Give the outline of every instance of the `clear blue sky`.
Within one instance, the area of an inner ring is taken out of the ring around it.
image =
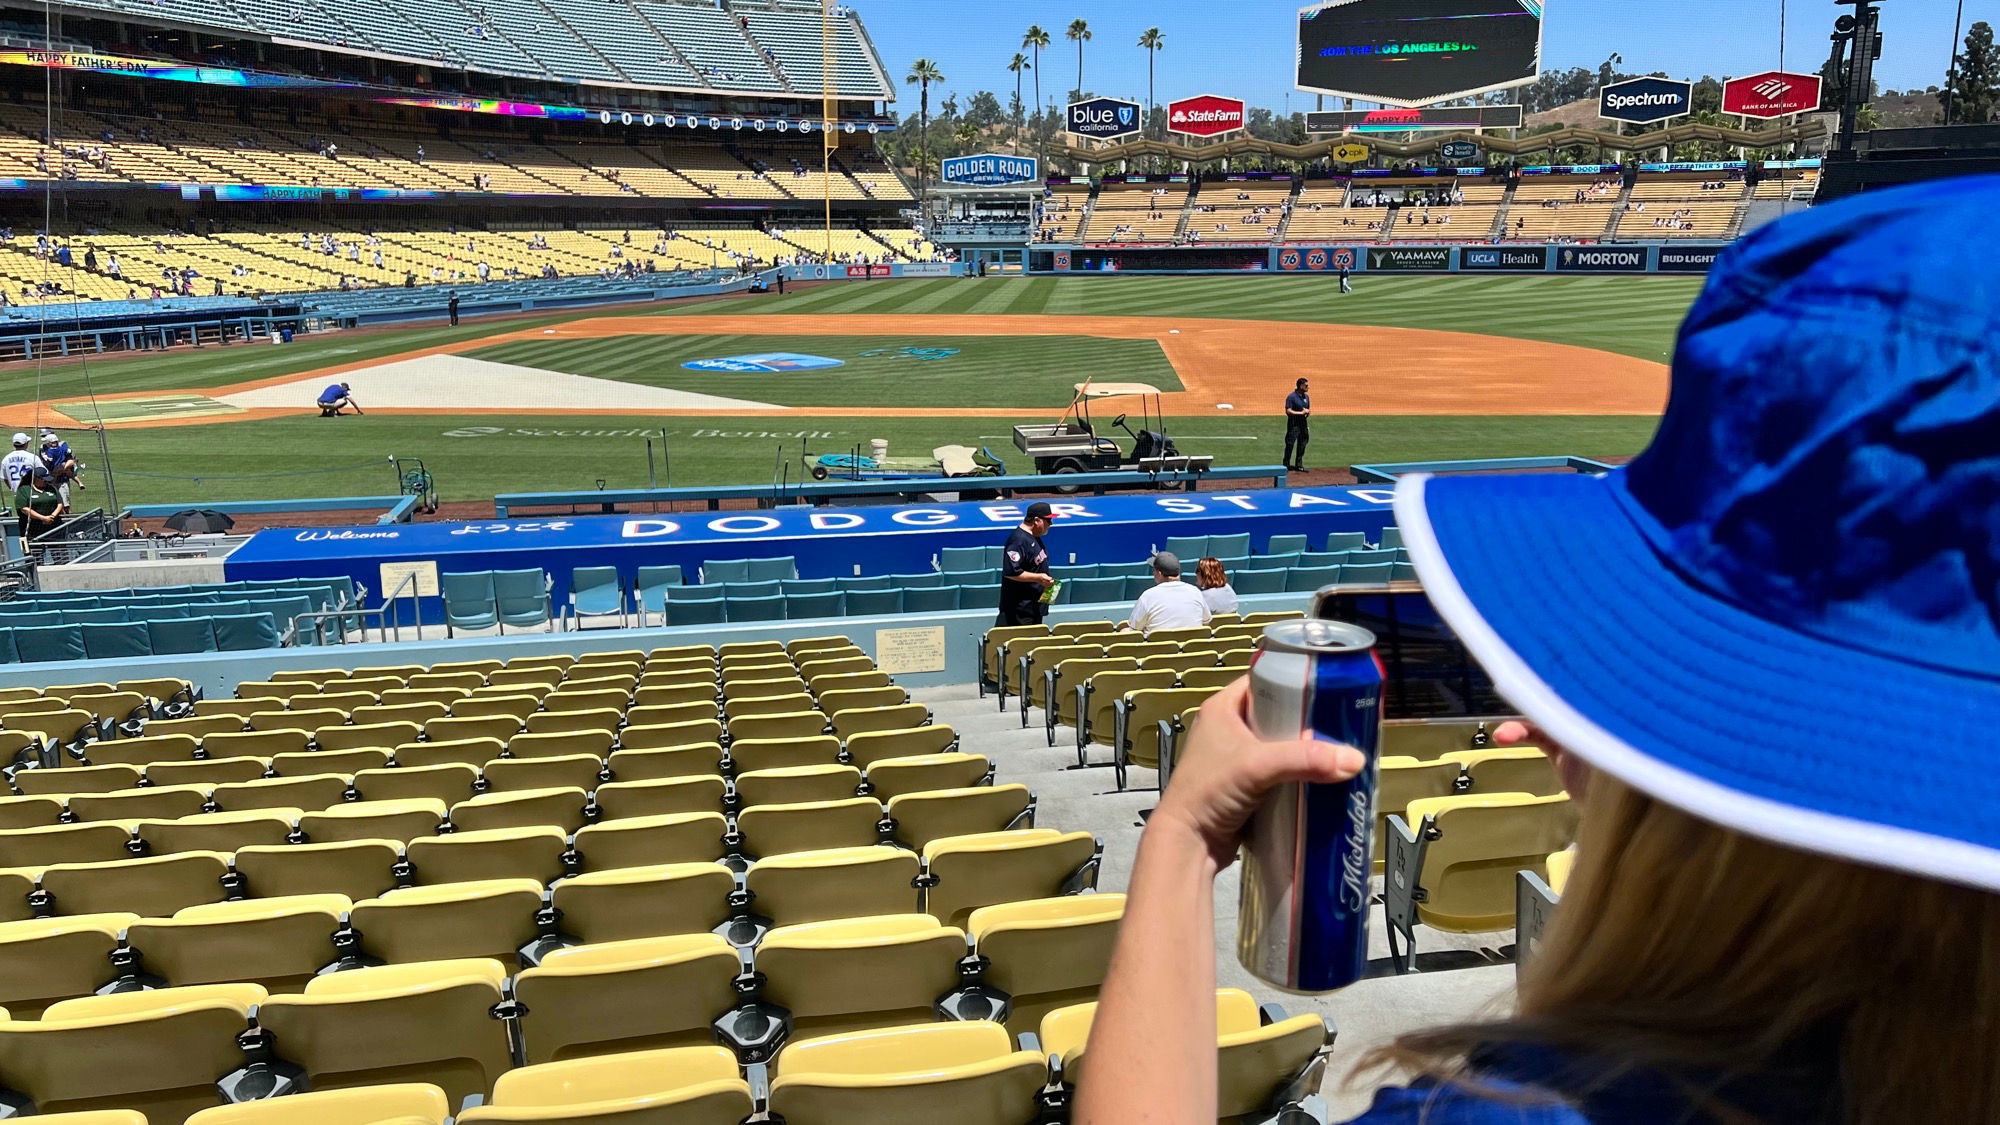
[[[1038,22],[1054,39],[1044,54],[1043,98],[1060,100],[1076,81],[1076,47],[1062,35],[1076,17],[1087,20],[1095,37],[1085,45],[1085,86],[1099,93],[1145,99],[1147,54],[1134,44],[1145,28],[1159,26],[1168,44],[1156,60],[1156,88],[1161,102],[1198,92],[1233,95],[1276,110],[1313,108],[1314,95],[1292,91],[1293,29],[1302,0],[843,0],[856,8],[899,82],[913,59],[927,56],[940,63],[950,91],[995,90],[1005,105],[1014,81],[1006,66],[1027,26]],[[1625,57],[1621,69],[1686,77],[1742,75],[1778,66],[1780,0],[1547,0],[1543,67],[1596,66],[1614,51]],[[1883,89],[1940,85],[1949,62],[1956,0],[1883,0],[1885,51],[1875,75]],[[1786,68],[1814,72],[1826,60],[1833,20],[1845,10],[1826,0],[1786,0]],[[1965,0],[1965,26],[1979,19],[2000,23],[2000,0]],[[914,88],[907,87],[898,107],[914,111]]]

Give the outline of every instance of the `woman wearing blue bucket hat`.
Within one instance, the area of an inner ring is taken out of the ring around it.
[[[2000,1122],[2000,796],[1988,748],[2000,723],[2000,351],[2000,179],[1986,176],[1867,195],[1764,227],[1725,253],[1680,331],[1669,406],[1653,445],[1627,469],[1599,477],[1407,478],[1397,486],[1395,515],[1430,600],[1533,728],[1506,733],[1555,747],[1581,813],[1574,872],[1509,1019],[1406,1036],[1373,1060],[1412,1075],[1409,1085],[1380,1089],[1362,1123]],[[1126,916],[1093,1031],[1075,1119],[1084,1125],[1215,1120],[1213,875],[1233,859],[1238,832],[1264,790],[1283,780],[1340,780],[1361,767],[1357,752],[1327,743],[1254,741],[1241,686],[1213,698],[1142,839]]]

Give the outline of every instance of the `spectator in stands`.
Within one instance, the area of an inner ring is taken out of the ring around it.
[[[96,272],[98,265],[98,261],[94,247],[87,247],[84,259],[84,269],[91,272]]]
[[[1026,510],[1022,523],[1010,533],[1003,549],[998,626],[1040,624],[1048,611],[1042,600],[1043,590],[1056,581],[1049,573],[1049,556],[1043,541],[1055,518],[1051,505],[1044,502],[1034,502]]]
[[[1137,599],[1128,618],[1118,628],[1146,634],[1162,629],[1197,628],[1207,624],[1211,616],[1211,611],[1202,592],[1181,580],[1181,566],[1178,556],[1161,550],[1152,557],[1151,566],[1154,584]]]
[[[2000,788],[1968,781],[2000,716],[2000,635],[1991,612],[1991,529],[2000,525],[2000,434],[1991,387],[2000,376],[2000,271],[1980,242],[1925,237],[1990,221],[1993,181],[1970,177],[1862,195],[1765,226],[1725,253],[1679,332],[1669,406],[1652,446],[1629,467],[1603,477],[1404,478],[1394,502],[1419,575],[1442,617],[1536,728],[1509,723],[1498,736],[1550,748],[1581,816],[1573,870],[1509,1018],[1409,1035],[1374,1061],[1414,1070],[1414,1088],[1381,1090],[1357,1125],[1658,1122],[1964,1122],[2000,1120],[1994,1065],[2000,998],[1993,989],[2000,916]],[[1076,1107],[1076,1124],[1215,1118],[1212,875],[1234,858],[1239,831],[1267,788],[1289,780],[1335,782],[1365,767],[1360,753],[1321,741],[1258,741],[1246,725],[1247,684],[1211,698],[1144,833]],[[1953,293],[1951,316],[1936,315],[1935,293]],[[1588,556],[1589,568],[1548,564]]]
[[[1211,615],[1238,613],[1238,598],[1229,582],[1222,562],[1213,556],[1198,560],[1196,584]]]
[[[322,418],[342,416],[343,409],[351,407],[356,415],[365,413],[352,398],[350,384],[343,382],[328,386],[319,397],[317,403]]]
[[[21,520],[21,532],[24,542],[42,539],[61,524],[67,511],[67,505],[49,473],[37,470],[28,478],[31,483],[17,494],[17,504]]]

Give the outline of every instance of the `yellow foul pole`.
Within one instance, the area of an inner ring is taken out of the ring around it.
[[[823,189],[825,252],[826,262],[831,264],[833,256],[833,244],[831,218],[831,188],[832,178],[831,157],[838,144],[837,124],[836,71],[837,56],[832,27],[832,11],[834,0],[821,0],[822,16],[822,87]]]

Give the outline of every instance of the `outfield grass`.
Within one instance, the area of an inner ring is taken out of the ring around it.
[[[645,419],[617,416],[520,419],[485,416],[373,416],[324,420],[313,418],[236,422],[223,427],[138,429],[112,432],[121,502],[208,502],[266,497],[377,494],[395,489],[388,456],[420,457],[437,479],[446,501],[479,500],[499,492],[589,489],[601,478],[608,487],[642,487],[647,483],[646,438],[654,436],[660,484],[682,485],[768,482],[788,463],[791,480],[799,480],[801,439],[812,452],[841,452],[883,437],[894,454],[920,454],[942,444],[985,444],[1013,470],[1033,471],[1010,442],[1012,418],[827,418],[788,414],[781,418],[670,418],[649,429]],[[1311,466],[1545,454],[1626,457],[1642,448],[1656,424],[1652,418],[1622,416],[1496,417],[1328,416],[1315,419]],[[1236,417],[1173,420],[1169,430],[1186,452],[1215,454],[1218,464],[1276,464],[1281,455],[1283,419]]]
[[[643,315],[921,313],[1158,316],[1387,325],[1562,342],[1665,361],[1679,321],[1702,282],[1698,278],[1521,276],[1357,277],[1355,293],[1342,296],[1331,278],[1265,276],[948,279],[833,284],[774,295],[669,304],[642,310]],[[440,481],[446,500],[482,499],[497,492],[644,485],[646,419],[628,417],[377,416],[323,421],[302,412],[299,418],[110,432],[124,502],[165,502],[374,493],[393,488],[388,456],[422,457]],[[912,379],[949,382],[953,405],[1052,407],[1082,364],[1061,355],[1044,361],[1071,365],[1052,374],[1041,361],[1006,364],[1019,340],[1002,342],[997,376],[963,380],[965,355],[933,364],[893,360],[880,418],[665,419],[675,485],[771,480],[781,441],[776,437],[694,436],[809,432],[816,451],[841,450],[880,436],[902,454],[962,441],[984,444],[1014,463],[1009,420],[899,418],[892,414]],[[11,369],[0,376],[0,404],[231,384],[459,342],[591,316],[575,311],[506,321],[317,336],[283,347],[259,345]],[[1655,421],[1622,417],[1394,417],[1320,418],[1311,462],[1322,464],[1548,454],[1625,457],[1644,447]],[[1203,417],[1176,420],[1170,427],[1187,450],[1214,454],[1221,464],[1273,463],[1279,458],[1280,426],[1270,419]],[[753,375],[759,398],[798,378],[787,400],[805,406],[857,399],[814,398],[823,389],[847,395],[855,385],[853,368],[794,376]],[[509,361],[622,379],[615,352],[591,354],[593,341],[573,341],[554,355],[524,351]],[[746,387],[676,368],[637,374],[713,392],[740,395]],[[816,352],[858,343],[784,338],[782,350]],[[480,427],[504,431],[475,437],[443,436]],[[1070,337],[1059,351],[1095,347]],[[797,438],[784,447],[796,470]],[[578,430],[631,435],[577,437]]]
[[[1157,341],[1066,336],[953,337],[943,336],[757,336],[701,334],[686,336],[635,335],[586,340],[530,340],[501,344],[467,353],[478,359],[794,407],[880,405],[889,391],[897,404],[911,407],[1044,408],[1059,413],[1077,384],[1092,378],[1147,382],[1167,391],[1183,387]],[[841,360],[843,367],[792,372],[754,373],[687,370],[686,361],[788,351]],[[933,358],[917,358],[908,349],[930,350]]]

